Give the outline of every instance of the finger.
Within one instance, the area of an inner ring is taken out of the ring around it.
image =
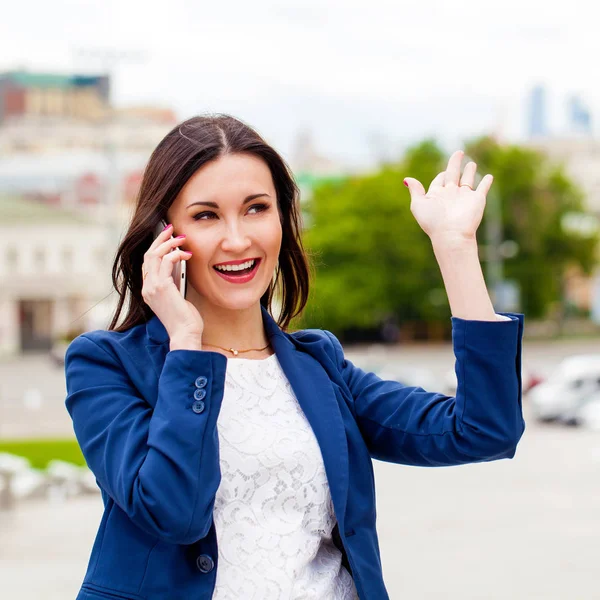
[[[487,174],[480,182],[477,188],[477,192],[481,192],[485,196],[487,196],[493,182],[493,175]]]
[[[160,278],[164,278],[168,277],[172,275],[173,269],[175,263],[181,260],[187,260],[192,257],[192,253],[178,248],[177,249],[163,257],[160,265],[159,276]]]
[[[473,189],[474,189],[476,170],[477,172],[477,166],[475,162],[469,161],[465,167],[460,181],[460,185],[466,185]]]
[[[154,251],[157,257],[161,258],[168,254],[172,249],[181,245],[186,241],[186,235],[181,235],[174,238],[170,238],[158,246]]]
[[[425,190],[421,182],[413,178],[408,177],[404,179],[404,183],[408,188],[412,199],[421,196],[425,195]]]
[[[153,241],[151,245],[147,249],[152,250],[159,246],[162,243],[169,239],[173,232],[173,227],[170,223]]]
[[[464,155],[463,151],[460,150],[453,153],[448,162],[445,177],[445,184],[446,186],[450,184],[458,185],[460,176],[460,171],[462,159]]]
[[[172,226],[170,226],[159,235],[144,255],[144,270],[155,275],[158,274],[163,256],[170,252],[173,248],[178,246],[185,242],[185,236],[178,236],[175,238],[171,237],[172,231]]]
[[[427,192],[430,193],[433,188],[437,186],[438,187],[443,187],[445,180],[445,171],[440,173],[432,180],[432,181]]]

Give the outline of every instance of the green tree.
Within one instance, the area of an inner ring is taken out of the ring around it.
[[[306,208],[307,217],[311,225],[305,235],[305,244],[314,257],[316,275],[308,308],[302,320],[302,326],[326,327],[341,332],[350,328],[377,328],[384,319],[392,317],[398,321],[447,319],[449,312],[443,296],[443,285],[430,243],[410,212],[410,197],[403,183],[404,176],[410,175],[429,182],[444,166],[444,154],[433,141],[427,141],[410,150],[400,166],[387,166],[375,175],[353,178],[338,184],[328,184],[316,189]]]
[[[329,183],[317,188],[305,208],[310,226],[305,233],[305,242],[314,259],[316,271],[307,311],[296,324],[301,327],[326,327],[343,335],[344,330],[377,328],[389,317],[400,323],[411,321],[447,323],[450,313],[441,277],[429,240],[410,213],[410,197],[402,182],[405,176],[416,177],[427,187],[432,179],[445,168],[447,156],[433,140],[427,140],[409,149],[399,165],[388,165],[376,174]],[[504,262],[504,277],[517,281],[521,290],[522,309],[530,317],[543,317],[549,308],[562,298],[564,271],[574,264],[588,274],[594,266],[597,235],[586,237],[564,229],[565,214],[583,212],[582,194],[559,166],[553,165],[541,154],[533,150],[511,145],[503,146],[488,137],[469,142],[465,150],[478,164],[479,174],[492,173],[495,179],[493,189],[500,199],[504,240],[514,240],[519,246],[519,255]],[[487,210],[478,235],[480,246],[485,245],[485,220],[490,217]]]

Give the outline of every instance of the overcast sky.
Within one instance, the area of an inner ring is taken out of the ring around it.
[[[0,70],[16,69],[96,72],[109,65],[114,76],[113,99],[119,106],[154,103],[173,108],[181,119],[206,111],[229,112],[249,122],[287,155],[298,132],[310,128],[320,151],[348,164],[369,162],[376,153],[394,152],[423,136],[436,136],[449,150],[468,137],[495,129],[511,140],[525,135],[526,99],[532,85],[539,82],[547,86],[551,103],[551,125],[556,134],[564,130],[565,100],[570,93],[579,94],[600,120],[600,32],[594,1],[580,0],[558,3],[534,0],[412,0],[265,0],[205,1],[171,0],[159,4],[144,0],[52,0],[21,0],[5,6],[0,24]],[[78,53],[77,49],[117,49],[125,54],[115,65]]]

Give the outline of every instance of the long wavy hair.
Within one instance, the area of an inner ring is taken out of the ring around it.
[[[142,298],[142,266],[144,254],[153,241],[153,231],[190,178],[204,165],[226,154],[243,153],[255,155],[263,160],[269,167],[277,194],[282,226],[282,243],[275,276],[259,302],[272,314],[272,303],[275,295],[281,306],[277,319],[278,325],[285,330],[293,318],[301,313],[307,302],[309,291],[310,263],[301,241],[302,222],[299,204],[299,191],[289,167],[279,154],[253,129],[241,121],[229,115],[218,114],[190,118],[172,129],[154,150],[145,169],[136,203],[135,210],[127,231],[118,248],[112,268],[112,283],[119,296],[118,304],[108,329],[121,332],[147,321],[155,314]],[[116,326],[124,311],[123,321]]]

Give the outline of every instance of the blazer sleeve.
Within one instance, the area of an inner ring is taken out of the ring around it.
[[[409,387],[395,381],[383,380],[373,373],[365,372],[344,358],[342,347],[333,334],[327,332],[335,348],[340,371],[353,399],[356,420],[372,457],[386,461],[419,466],[445,466],[487,461],[513,457],[525,426],[522,414],[521,379],[521,349],[523,329],[523,314],[506,314],[508,321],[474,321],[452,318],[453,347],[456,360],[455,367],[458,383],[456,397],[426,391],[419,387]]]
[[[110,347],[101,346],[84,334],[73,340],[66,353],[65,366],[67,391],[66,406],[72,418],[76,436],[88,465],[102,488],[138,527],[165,541],[178,544],[190,544],[206,536],[211,525],[214,498],[220,479],[216,423],[223,395],[227,358],[217,353],[181,349],[168,352],[158,383],[158,397],[154,409],[138,394],[121,362]],[[207,378],[199,381],[206,393],[201,404],[194,397],[199,375]]]

